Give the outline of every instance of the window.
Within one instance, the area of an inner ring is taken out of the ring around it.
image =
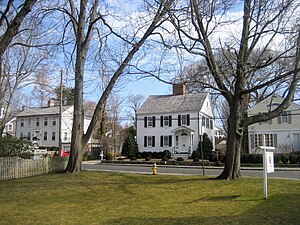
[[[155,147],[155,136],[144,136],[144,147]]]
[[[147,116],[149,117],[144,117],[144,127],[155,127],[155,116]]]
[[[281,114],[282,115],[277,118],[279,119],[278,121],[279,125],[281,123],[290,123],[292,122],[291,117],[291,111],[285,111]]]
[[[148,124],[147,123],[148,127],[152,127],[153,125],[153,121],[152,117],[149,117],[147,118]]]
[[[56,137],[56,132],[52,132],[52,141],[55,141]]]
[[[40,125],[40,121],[39,118],[36,118],[36,126],[39,126]]]
[[[44,139],[46,142],[47,138],[47,134],[48,136],[47,132],[44,132]]]
[[[21,119],[20,126],[23,127],[24,127],[24,119]]]
[[[28,132],[27,136],[27,140],[29,140],[30,142],[31,138],[31,132]]]
[[[169,117],[168,116],[164,116],[164,126],[169,126]]]
[[[22,139],[24,135],[21,131],[20,135],[20,139]]]
[[[213,127],[213,120],[212,119],[208,120],[210,121],[210,128],[212,131]]]
[[[52,124],[54,126],[56,126],[56,119],[57,118],[53,117]]]
[[[171,127],[172,125],[172,116],[170,115],[168,116],[161,116],[160,119],[160,126],[163,127]]]
[[[67,139],[68,135],[67,137],[67,132],[64,132],[64,141],[67,141]]]
[[[277,147],[277,134],[256,134],[254,136],[254,147],[258,148],[256,147],[262,146],[264,145],[263,140],[263,136],[265,135],[265,143],[266,141],[265,145],[269,147]]]
[[[187,115],[182,115],[182,125],[187,125]]]
[[[9,131],[13,131],[13,124],[9,123],[11,124],[8,124],[8,126],[7,130]]]
[[[28,118],[27,123],[28,123],[28,127],[31,127],[31,118]]]
[[[203,115],[202,117],[202,126],[205,127],[205,119],[206,119]]]
[[[209,129],[209,120],[210,119],[206,118],[206,128]]]
[[[178,115],[178,126],[184,125],[189,126],[190,124],[190,115],[188,114],[184,114],[186,115]]]
[[[44,119],[44,126],[48,126],[48,118],[46,116]]]
[[[161,136],[161,140],[160,145],[162,147],[172,147],[172,136]]]

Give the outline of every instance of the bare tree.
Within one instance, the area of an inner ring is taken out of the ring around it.
[[[242,18],[232,16],[239,6],[236,1],[217,1],[191,0],[187,4],[183,3],[172,15],[172,23],[177,31],[177,38],[181,48],[192,54],[198,55],[200,59],[205,59],[207,69],[213,78],[215,85],[210,87],[220,92],[229,104],[229,113],[227,121],[228,130],[225,169],[218,178],[228,180],[240,178],[240,156],[241,144],[244,131],[248,125],[273,118],[279,115],[288,107],[293,98],[299,78],[299,64],[300,60],[299,53],[300,35],[298,14],[299,8],[298,2],[293,0],[285,1],[259,1],[243,0]],[[246,117],[243,108],[245,100],[249,94],[274,86],[289,80],[289,84],[285,93],[285,98],[281,105],[265,114]],[[255,85],[248,86],[249,82],[253,82],[255,77],[268,72],[268,79],[257,80]],[[230,25],[236,28],[230,33],[225,31],[230,30]],[[222,32],[223,36],[218,36]],[[278,63],[280,61],[285,63]]]
[[[134,121],[135,130],[137,127],[136,114],[138,109],[139,109],[145,100],[145,98],[144,96],[139,94],[134,94],[136,95],[130,95],[127,100],[130,111],[128,112],[128,116],[131,117],[132,121]]]
[[[82,151],[88,142],[99,120],[101,120],[101,116],[108,97],[117,81],[135,55],[147,40],[153,33],[157,27],[161,25],[166,19],[165,15],[170,8],[174,1],[172,0],[162,0],[158,2],[156,0],[152,5],[148,3],[147,7],[151,7],[151,9],[155,10],[150,22],[149,20],[144,27],[137,31],[132,38],[128,40],[120,35],[115,31],[113,26],[109,24],[109,22],[105,20],[105,15],[101,14],[101,12],[97,11],[99,1],[95,0],[88,4],[88,0],[81,0],[79,9],[76,8],[73,1],[69,0],[70,11],[65,11],[70,17],[72,23],[76,41],[75,77],[74,110],[73,124],[71,146],[70,156],[67,168],[67,172],[76,172],[81,171],[82,155]],[[121,56],[119,67],[114,70],[110,80],[98,102],[86,134],[83,131],[83,89],[84,69],[88,51],[93,31],[95,29],[97,21],[101,21],[103,25],[109,29],[111,34],[125,42],[129,49],[125,54]]]

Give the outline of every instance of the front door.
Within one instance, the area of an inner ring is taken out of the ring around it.
[[[190,139],[188,135],[184,135],[186,136],[180,136],[179,150],[179,154],[181,152],[188,152],[188,150],[190,146]]]

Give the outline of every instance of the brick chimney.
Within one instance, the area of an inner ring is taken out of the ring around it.
[[[186,93],[186,88],[185,84],[181,83],[179,84],[173,84],[173,95],[185,95]]]
[[[51,107],[58,106],[58,101],[55,99],[49,99],[48,103],[48,107]]]

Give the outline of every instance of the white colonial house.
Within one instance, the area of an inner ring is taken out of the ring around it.
[[[300,152],[300,106],[292,102],[289,107],[279,116],[271,120],[251,125],[248,128],[249,149],[249,153],[261,153],[259,146],[263,146],[263,137],[265,136],[265,146],[275,147],[274,153],[279,153]],[[270,111],[279,105],[283,100],[283,98],[276,96],[272,96],[267,98],[248,110],[248,115],[254,115],[259,114]]]
[[[16,138],[25,138],[32,141],[37,140],[39,146],[47,148],[52,147],[59,147],[59,129],[60,107],[54,105],[50,103],[48,107],[38,108],[29,108],[25,109],[16,116],[17,120],[16,125]],[[61,125],[61,131],[62,149],[66,150],[70,150],[71,137],[73,121],[74,106],[62,106]],[[90,122],[90,119],[84,119],[84,127],[85,132]]]
[[[173,84],[173,95],[167,95],[149,96],[148,98],[136,113],[137,119],[137,143],[140,152],[147,151],[157,152],[161,151],[168,150],[173,154],[191,154],[193,150],[197,150],[198,144],[203,134],[207,133],[214,146],[214,118],[211,101],[209,93],[186,94],[184,85],[180,84]]]

